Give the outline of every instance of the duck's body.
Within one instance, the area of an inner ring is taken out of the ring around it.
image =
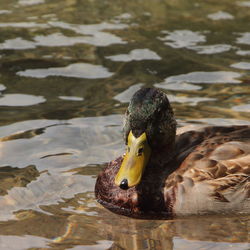
[[[131,108],[138,108],[137,112],[142,113],[141,108],[149,103],[150,98],[156,99],[167,98],[161,91],[153,89],[145,89],[140,91],[133,98],[126,116],[127,121],[125,125],[125,139],[132,151],[131,140],[140,140],[144,132],[147,136],[147,141],[152,151],[148,160],[142,170],[142,175],[135,177],[129,171],[133,170],[133,164],[138,167],[127,155],[119,158],[111,162],[98,177],[95,190],[98,201],[108,208],[118,213],[136,217],[155,217],[182,215],[216,213],[250,213],[250,126],[212,127],[203,128],[198,131],[190,131],[177,136],[173,139],[172,135],[175,134],[175,126],[171,108],[168,103],[167,107],[168,111],[162,115],[166,108],[165,104],[160,107],[156,106],[157,114],[154,110],[151,115],[146,118],[142,115],[146,123],[142,122],[141,127],[136,115],[132,115]],[[160,134],[156,130],[152,132],[152,125],[159,125]],[[150,121],[152,116],[158,116],[156,120]],[[141,96],[148,95],[142,100]],[[158,143],[152,142],[156,138]]]

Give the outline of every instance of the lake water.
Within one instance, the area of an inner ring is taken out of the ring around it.
[[[73,0],[0,0],[0,7],[0,249],[176,249],[250,249],[250,216],[213,216],[180,218],[173,220],[137,220],[117,215],[105,210],[96,202],[93,191],[96,177],[107,162],[122,154],[124,147],[122,139],[122,116],[132,94],[142,86],[155,86],[166,91],[173,106],[180,127],[186,125],[209,125],[250,124],[250,1],[236,0],[208,1],[180,0],[171,1]]]

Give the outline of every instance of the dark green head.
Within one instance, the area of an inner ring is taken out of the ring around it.
[[[135,93],[132,98],[128,108],[125,115],[124,134],[124,138],[127,145],[127,140],[130,130],[135,137],[139,137],[142,133],[146,132],[147,139],[152,151],[158,151],[164,149],[166,150],[166,147],[173,145],[175,141],[176,127],[176,123],[173,111],[171,107],[166,94],[158,89],[154,88],[142,88]]]
[[[119,170],[115,178],[115,184],[124,190],[135,186],[140,183],[149,161],[151,162],[153,166],[158,165],[163,166],[164,163],[170,159],[175,141],[176,125],[173,112],[166,95],[160,90],[153,88],[142,88],[134,94],[125,115],[124,136],[126,142],[127,148],[125,155]]]

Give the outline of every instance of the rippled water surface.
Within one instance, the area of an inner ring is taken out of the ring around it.
[[[132,94],[142,86],[155,86],[167,92],[174,108],[179,125],[238,124],[250,124],[250,1],[234,0],[211,1],[177,0],[173,1],[71,0],[1,0],[0,7],[0,184],[0,249],[238,249],[249,249],[250,216],[180,218],[166,221],[146,220],[136,220],[113,214],[96,203],[93,191],[96,177],[106,163],[121,154],[124,148],[121,135],[122,116]]]

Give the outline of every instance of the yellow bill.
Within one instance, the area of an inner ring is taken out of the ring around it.
[[[141,181],[141,178],[146,165],[147,165],[151,152],[151,150],[148,144],[146,135],[145,131],[139,138],[134,137],[134,136],[131,130],[128,137],[128,141],[127,150],[120,168],[115,178],[115,184],[120,187],[124,189],[135,186]]]

